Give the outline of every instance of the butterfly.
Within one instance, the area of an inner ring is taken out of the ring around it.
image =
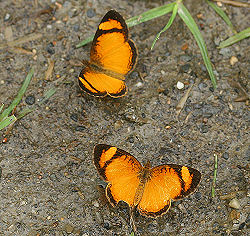
[[[106,196],[113,207],[117,205],[119,201],[124,201],[133,209],[137,209],[141,215],[149,217],[156,217],[160,216],[168,211],[171,205],[171,201],[182,199],[192,193],[197,187],[201,178],[201,174],[197,169],[175,164],[160,165],[152,168],[149,162],[143,167],[137,159],[129,153],[114,146],[103,144],[97,144],[94,149],[94,163],[100,175],[108,184],[106,188]]]
[[[90,53],[90,61],[83,61],[85,68],[80,72],[79,79],[79,84],[81,89],[94,96],[103,97],[108,95],[115,98],[123,96],[127,93],[127,88],[125,82],[125,75],[132,71],[135,66],[137,59],[137,50],[133,41],[128,38],[128,29],[125,21],[121,15],[116,10],[109,10],[101,21],[99,25],[93,40]]]

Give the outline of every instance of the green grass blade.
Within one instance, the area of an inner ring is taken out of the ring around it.
[[[52,96],[55,94],[56,90],[56,88],[52,88],[50,89],[47,91],[46,91],[44,96],[40,102],[37,104],[40,105],[42,104],[46,101]],[[26,115],[34,111],[37,108],[24,108],[19,114],[17,117],[17,119],[20,119]]]
[[[234,32],[232,33],[237,33],[237,32],[234,27],[230,20],[224,11],[214,3],[208,0],[205,1],[209,4],[208,5],[212,7],[216,12],[226,23],[231,29]]]
[[[136,25],[150,20],[161,16],[166,14],[172,11],[176,3],[175,2],[173,3],[167,4],[163,6],[155,8],[152,9],[137,16],[135,16],[125,21],[127,22],[128,27],[131,27]],[[77,48],[81,47],[92,41],[94,37],[94,35],[92,35],[78,44],[77,43],[76,48]]]
[[[7,117],[0,122],[0,130],[4,129],[4,128],[13,123],[18,119],[13,115],[8,117]]]
[[[218,157],[215,153],[214,155],[214,175],[212,184],[211,193],[211,197],[214,198],[215,196],[216,179],[217,177],[218,161]]]
[[[175,2],[175,5],[174,5],[172,14],[167,24],[156,36],[152,44],[151,49],[152,50],[156,42],[159,38],[161,34],[162,33],[166,31],[172,24],[176,16],[178,8],[178,6]]]
[[[214,75],[211,62],[209,58],[207,48],[201,34],[197,25],[187,9],[186,8],[182,3],[179,3],[178,6],[178,13],[179,15],[185,23],[193,35],[200,49],[205,65],[209,74],[211,80],[214,87],[216,87],[216,79]]]
[[[49,90],[45,92],[44,96],[40,102],[39,105],[43,104],[43,103],[49,99],[50,97],[54,95],[57,90],[56,88],[53,88],[49,89]]]
[[[135,16],[127,20],[126,22],[129,28],[130,27],[131,27],[144,22],[148,21],[166,14],[173,11],[173,9],[176,4],[175,2],[173,3],[167,4],[160,7],[154,8],[141,14],[137,16]]]
[[[219,48],[223,48],[231,45],[241,40],[249,37],[250,35],[250,27],[238,33],[224,41],[221,42],[219,46]]]
[[[34,69],[32,68],[29,72],[24,81],[23,84],[16,97],[12,102],[10,106],[3,111],[0,116],[0,121],[1,121],[6,118],[19,103],[21,100],[29,84],[34,73]]]
[[[36,109],[34,108],[24,108],[19,114],[17,117],[17,119],[20,119],[26,115],[34,111]]]

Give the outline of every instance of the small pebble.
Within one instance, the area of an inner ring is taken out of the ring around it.
[[[204,64],[199,65],[201,66],[201,70],[205,72],[207,71],[207,70]]]
[[[195,194],[195,198],[198,200],[200,200],[202,196],[200,192],[196,192]]]
[[[184,88],[184,83],[183,83],[179,81],[178,80],[176,87],[177,85],[177,89],[181,90],[182,89]]]
[[[8,21],[10,18],[10,14],[8,13],[7,12],[4,18],[4,21]]]
[[[200,129],[201,133],[207,133],[208,131],[208,126],[204,125],[202,125]]]
[[[229,156],[230,155],[226,152],[222,154],[222,158],[225,158],[223,159],[228,160]]]
[[[80,28],[79,24],[75,24],[73,27],[74,31],[77,32],[78,32]]]
[[[238,62],[238,58],[234,56],[233,55],[230,59],[230,63],[232,66],[236,63]]]
[[[70,117],[73,121],[77,122],[78,120],[78,115],[76,114],[71,114]]]
[[[220,2],[216,2],[219,7],[222,7],[222,3]]]
[[[214,88],[213,87],[209,87],[209,90],[212,92],[214,92]]]
[[[237,211],[233,209],[230,213],[230,217],[233,222],[234,220],[236,224],[237,222],[237,221],[240,217],[240,212],[237,212]]]
[[[224,57],[229,57],[231,54],[231,49],[229,48],[223,48],[219,50],[219,54],[220,54]]]
[[[213,115],[213,113],[205,111],[203,114],[203,117],[209,119],[207,118],[211,118]]]
[[[64,228],[65,230],[68,234],[73,232],[74,231],[74,227],[69,224],[66,224]]]
[[[186,64],[182,66],[181,65],[180,72],[188,73],[191,66],[190,64]]]
[[[91,9],[88,9],[86,15],[87,13],[87,17],[92,18],[96,16],[96,14],[93,8],[89,8]]]
[[[54,54],[55,52],[54,46],[53,43],[49,43],[46,48],[47,52],[51,54]]]
[[[81,132],[86,130],[87,129],[83,126],[78,126],[74,129],[77,131]]]
[[[104,222],[103,227],[108,230],[110,229],[110,225],[109,222]]]
[[[202,90],[207,87],[207,84],[202,82],[198,85],[198,86],[200,90]]]
[[[233,199],[229,202],[229,206],[236,209],[240,209],[240,204],[238,199],[235,198]]]
[[[143,83],[142,82],[138,82],[136,85],[136,87],[142,87]]]
[[[47,29],[52,29],[52,25],[47,25]]]
[[[35,102],[35,97],[32,95],[30,95],[26,97],[25,100],[26,104],[31,105],[33,105]]]
[[[99,204],[96,200],[95,202],[94,200],[93,205],[98,208],[99,206]]]
[[[166,96],[168,95],[169,91],[167,88],[165,89],[164,89],[162,93]]]
[[[114,127],[115,129],[119,129],[122,125],[122,122],[119,120],[114,123]]]
[[[218,37],[214,39],[214,42],[217,47],[220,43],[221,39]]]
[[[180,58],[180,60],[184,62],[188,62],[191,61],[192,57],[188,55],[182,55]]]
[[[131,135],[128,139],[128,140],[130,143],[134,143],[134,137],[132,136]]]
[[[239,229],[240,230],[241,230],[245,227],[246,223],[244,222],[240,224]]]

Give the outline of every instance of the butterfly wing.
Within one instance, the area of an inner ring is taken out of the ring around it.
[[[99,72],[88,69],[90,68],[86,68],[81,71],[81,72],[79,76],[79,84],[81,88],[82,89],[90,94],[95,96],[102,97],[106,96],[108,94],[112,97],[119,97],[125,95],[127,91],[127,89],[126,85],[124,81],[120,80]]]
[[[142,198],[138,205],[138,209],[141,214],[151,217],[157,217],[165,213],[169,210],[171,204],[171,200],[177,200],[185,197],[194,191],[200,181],[201,175],[199,171],[195,169],[188,167],[172,164],[167,165],[162,165],[151,169],[150,179],[146,182]]]
[[[97,144],[94,149],[94,163],[99,173],[106,182],[108,182],[108,186],[106,188],[106,194],[108,199],[114,207],[119,201],[123,201],[127,203],[132,206],[137,187],[138,187],[139,183],[138,173],[142,170],[142,166],[137,159],[128,153],[124,151],[113,146],[102,144]]]
[[[136,63],[137,55],[137,51],[135,45],[132,40],[128,40],[128,29],[125,21],[119,13],[114,10],[110,10],[103,18],[99,25],[92,44],[90,56],[90,62],[97,65],[120,74],[124,75],[133,69]]]

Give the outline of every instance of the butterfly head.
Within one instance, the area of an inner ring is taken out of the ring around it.
[[[144,168],[145,169],[149,169],[147,170],[151,169],[151,164],[149,160],[148,160],[145,165]]]

